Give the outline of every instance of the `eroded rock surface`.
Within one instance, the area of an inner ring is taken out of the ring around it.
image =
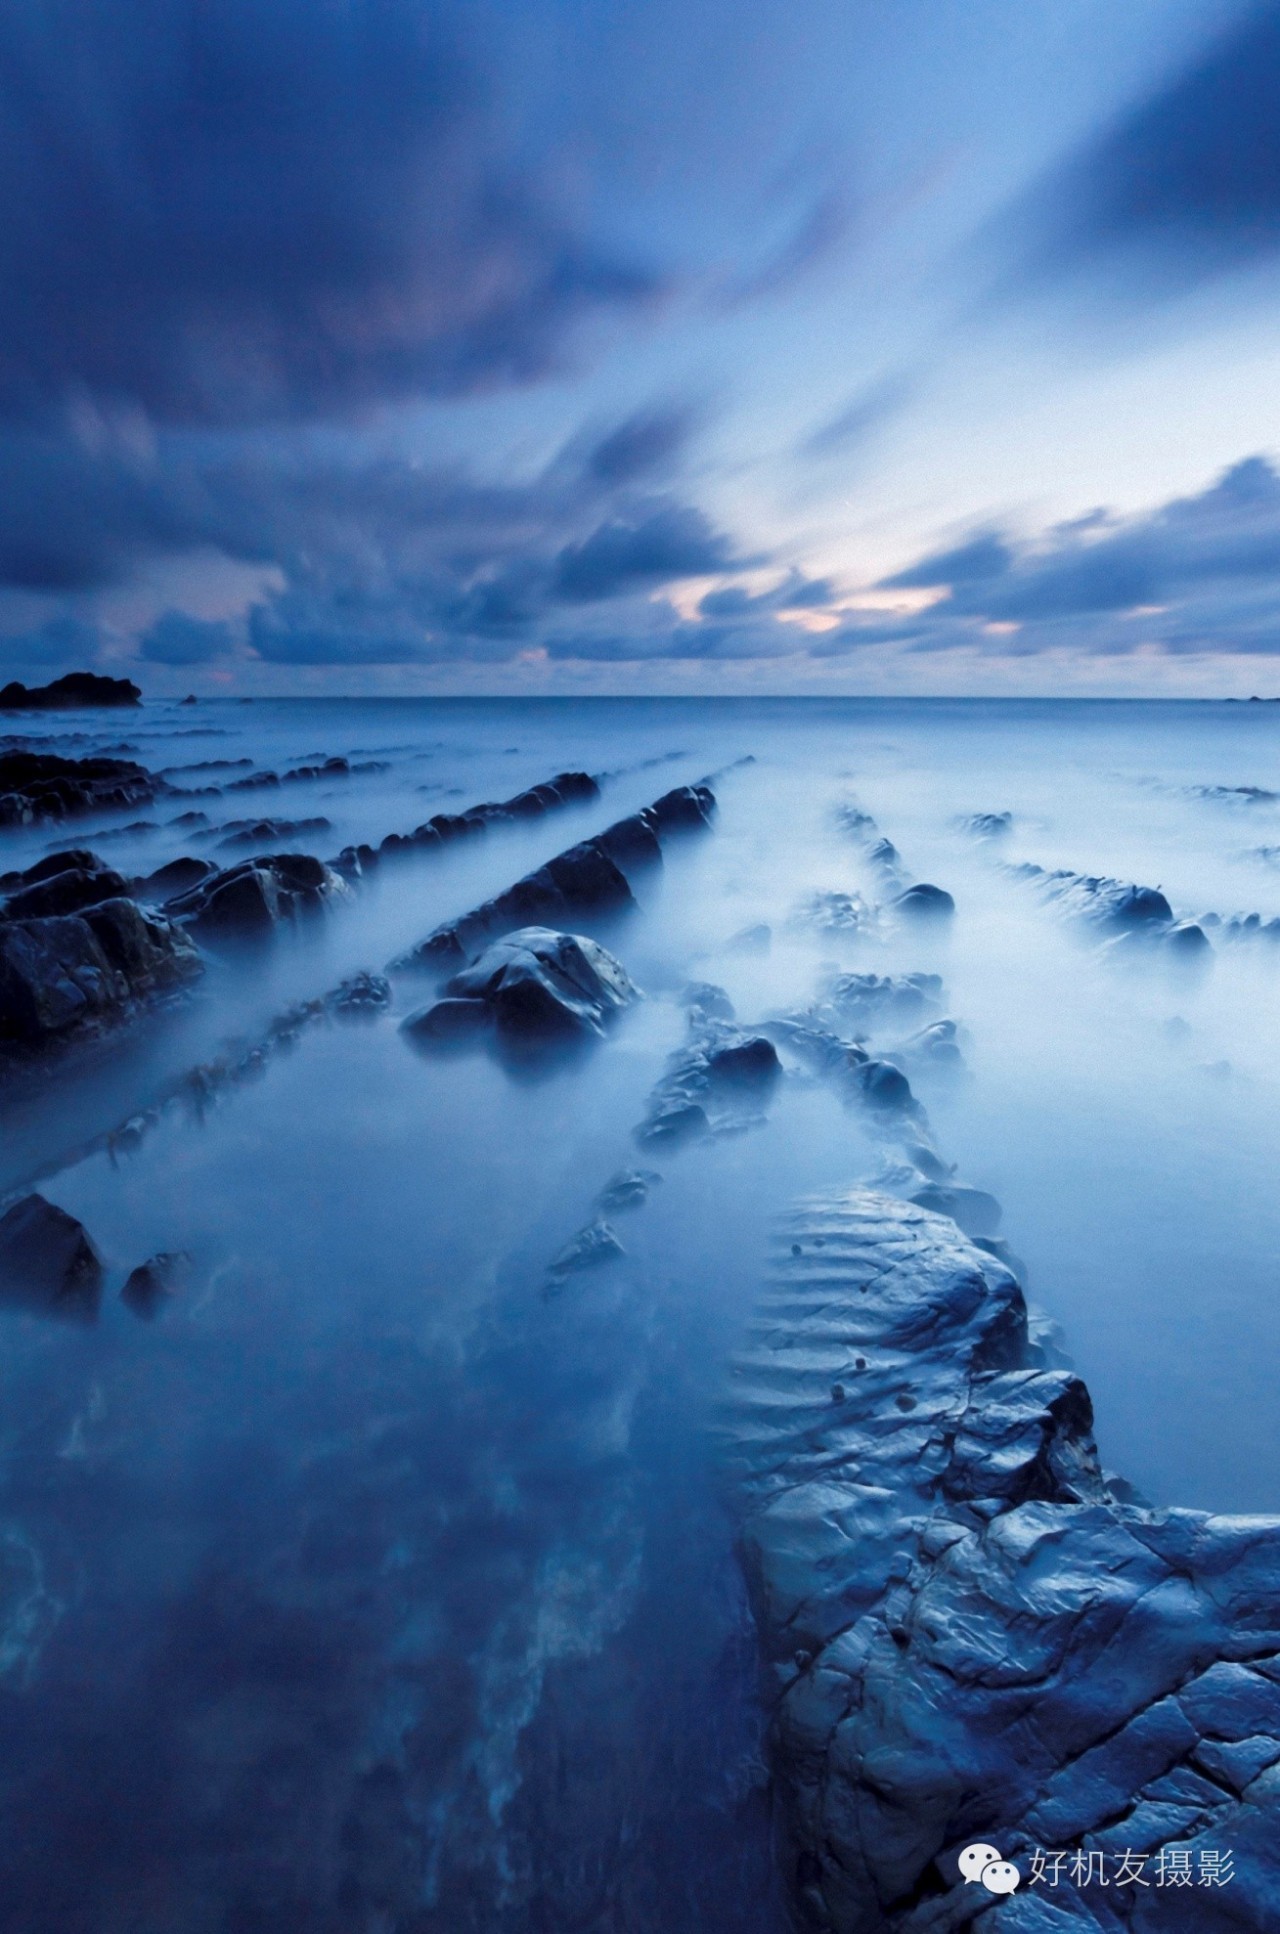
[[[0,826],[32,824],[145,803],[172,789],[142,766],[128,760],[107,757],[69,758],[54,754],[18,750],[0,754]]]
[[[99,1307],[103,1275],[103,1262],[83,1226],[74,1217],[39,1194],[31,1194],[12,1204],[0,1219],[0,1302],[31,1308],[38,1313],[91,1321]]]
[[[1009,868],[1010,876],[1033,885],[1041,897],[1113,942],[1127,946],[1142,943],[1161,945],[1189,959],[1211,953],[1211,945],[1201,925],[1177,919],[1165,894],[1160,889],[1102,876],[1086,876],[1065,868],[1049,871],[1031,862]]]
[[[776,1702],[772,1734],[783,1855],[801,1925],[821,1934],[941,1934],[979,1923],[1018,1934],[1126,1930],[1133,1934],[1213,1934],[1271,1926],[1280,1880],[1280,1521],[1148,1508],[1098,1466],[1088,1391],[1032,1324],[1015,1276],[944,1217],[881,1194],[857,1190],[800,1206],[780,1229],[777,1257],[726,1407],[726,1445],[750,1586]],[[1225,1888],[1145,1885],[1075,1886],[1065,1865],[1057,1889],[1028,1885],[1037,1849],[1151,1856],[1166,1849],[1232,1852],[1235,1879]],[[1024,1886],[1002,1901],[958,1879],[954,1855],[982,1839],[1019,1865]]]
[[[0,918],[0,1048],[35,1050],[121,1022],[142,1005],[185,986],[203,972],[203,960],[190,938],[164,916],[144,909],[127,897],[108,897],[73,914],[28,918]]]
[[[232,938],[262,936],[284,922],[320,909],[349,892],[344,880],[321,860],[305,854],[262,855],[214,874],[165,902],[165,912],[203,937]]]
[[[443,1000],[410,1014],[402,1024],[405,1032],[422,1043],[442,1042],[492,1026],[507,1041],[537,1043],[601,1035],[618,1012],[637,998],[636,991],[619,961],[588,937],[535,927],[520,930],[489,946],[472,965],[447,982]]]

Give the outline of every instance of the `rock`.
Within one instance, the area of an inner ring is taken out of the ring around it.
[[[0,877],[0,893],[8,894],[21,888],[45,881],[69,869],[94,870],[103,864],[94,853],[85,849],[70,849],[51,854],[23,870],[9,872]]]
[[[102,757],[79,760],[48,753],[14,751],[0,754],[0,826],[30,824],[150,802],[159,794],[172,790],[141,766],[126,760]]]
[[[121,874],[102,865],[90,855],[90,866],[69,866],[21,888],[8,896],[0,913],[2,919],[30,919],[77,912],[110,897],[115,897],[129,892],[129,884]]]
[[[189,938],[161,916],[145,913],[133,901],[117,898],[88,909],[80,915],[0,922],[0,1044],[25,1050],[39,1048],[92,1027],[117,1023],[139,1004],[185,984],[203,972],[203,962]]]
[[[90,1321],[97,1315],[104,1271],[101,1259],[82,1225],[72,1216],[37,1193],[16,1201],[0,1219],[0,1301],[34,1309],[42,1313]]]
[[[1089,1934],[1214,1934],[1267,1925],[1279,1876],[1280,1742],[1280,1521],[1149,1508],[1099,1468],[1086,1387],[1033,1340],[1016,1278],[946,1220],[883,1196],[855,1190],[790,1215],[725,1414],[726,1460],[738,1501],[741,1549],[777,1700],[770,1737],[784,1872],[794,1876],[798,1912],[814,1934],[915,1934],[970,1926],[975,1910],[954,1858],[968,1843],[989,1842],[1020,1869],[1024,1889],[999,1907],[999,1924],[1037,1934],[1062,1925]],[[1174,1843],[1188,1852],[1194,1874],[1201,1849],[1232,1849],[1236,1877],[1229,1888],[1028,1888],[1033,1848],[1092,1849],[1146,1853]]]
[[[367,1019],[389,1010],[392,1002],[391,984],[384,977],[362,970],[344,981],[324,997],[324,1004],[329,1014],[338,1019],[349,1020]]]
[[[986,1191],[953,1183],[941,1184],[931,1183],[913,1193],[911,1200],[919,1206],[940,1215],[949,1216],[968,1236],[976,1238],[994,1238],[1000,1223],[1002,1212],[999,1202]]]
[[[634,908],[635,900],[628,878],[615,853],[630,855],[630,863],[648,862],[650,833],[658,842],[669,833],[709,825],[715,799],[707,787],[682,787],[594,838],[575,845],[461,918],[440,925],[416,947],[391,962],[392,970],[457,966],[481,950],[487,943],[517,928],[529,926],[563,926],[572,921],[606,918]]]
[[[192,856],[179,856],[134,883],[134,892],[141,898],[151,901],[161,902],[189,891],[212,877],[219,870],[215,862]]]
[[[637,1141],[646,1146],[677,1144],[701,1138],[711,1132],[711,1122],[705,1109],[698,1103],[677,1096],[664,1097],[659,1094],[655,1098],[645,1119],[634,1131]]]
[[[479,998],[456,999],[445,998],[411,1013],[401,1024],[402,1031],[418,1043],[426,1045],[443,1045],[468,1041],[489,1028],[494,1018],[487,1002]]]
[[[694,982],[686,985],[681,991],[679,998],[681,1006],[695,1011],[698,1018],[705,1019],[721,1019],[731,1021],[736,1017],[733,1004],[725,990],[716,984],[705,982]]]
[[[85,672],[67,673],[44,687],[29,688],[14,680],[0,690],[0,710],[28,709],[61,710],[94,707],[140,706],[142,693],[131,681]]]
[[[762,956],[770,953],[772,942],[772,930],[767,923],[759,923],[740,930],[732,936],[726,944],[726,951],[746,956]]]
[[[167,915],[186,924],[203,937],[226,939],[259,937],[273,931],[281,923],[318,910],[350,891],[343,879],[322,861],[306,854],[263,855],[216,873],[164,903]]]
[[[661,1175],[652,1170],[623,1170],[614,1175],[597,1198],[596,1205],[601,1214],[606,1215],[644,1206],[653,1187],[662,1181]]]
[[[165,1313],[185,1287],[190,1277],[192,1260],[186,1251],[159,1253],[134,1269],[121,1290],[121,1301],[140,1318],[149,1321]]]
[[[444,1001],[410,1016],[402,1026],[418,1038],[455,1038],[461,1032],[472,1032],[482,1016],[508,1041],[536,1042],[603,1034],[606,1024],[637,995],[620,962],[589,938],[542,928],[524,928],[491,945],[474,964],[447,982]]]
[[[889,1028],[897,1029],[936,1010],[942,999],[942,980],[937,974],[915,973],[904,976],[879,976],[873,973],[841,974],[826,981],[811,1014],[827,1023],[852,1028],[864,1034]]]
[[[767,1094],[775,1086],[782,1072],[777,1052],[772,1042],[762,1035],[750,1035],[712,1050],[707,1057],[706,1070],[710,1085]]]
[[[873,912],[860,894],[834,891],[821,891],[810,896],[797,911],[796,918],[799,923],[811,926],[822,932],[841,934],[867,932],[875,925]]]
[[[605,1221],[598,1219],[576,1234],[548,1265],[549,1273],[555,1276],[562,1276],[601,1266],[626,1254],[625,1249],[616,1234]]]
[[[931,919],[948,919],[955,911],[954,897],[945,890],[926,882],[917,882],[896,897],[893,904],[899,912],[912,918]]]
[[[218,850],[233,850],[239,848],[268,848],[282,840],[304,835],[317,834],[331,829],[331,821],[322,815],[297,820],[273,819],[231,821],[216,830],[222,835],[217,841]]]
[[[1008,811],[998,812],[979,812],[962,818],[957,822],[960,828],[980,840],[986,841],[1003,839],[1009,835],[1013,828],[1013,814]]]

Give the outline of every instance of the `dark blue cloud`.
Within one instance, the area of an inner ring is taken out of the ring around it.
[[[585,468],[590,479],[609,486],[625,485],[668,467],[681,455],[695,427],[696,417],[690,406],[670,404],[636,412],[599,440],[590,451]]]
[[[612,597],[648,585],[715,573],[734,567],[733,547],[700,510],[686,505],[665,504],[637,517],[609,519],[582,541],[564,547],[558,558],[554,592],[560,599],[590,601]]]
[[[912,566],[881,581],[883,589],[926,589],[986,582],[1004,575],[1010,567],[1013,554],[1007,542],[996,533],[984,533],[958,546],[927,555]]]
[[[594,243],[558,210],[536,167],[514,154],[480,85],[455,13],[441,0],[135,0],[124,15],[114,0],[44,0],[5,9],[0,36],[0,410],[30,413],[77,391],[137,402],[161,420],[208,423],[323,412],[406,392],[451,394],[534,377],[556,362],[574,321],[606,305],[646,301],[655,278]]]
[[[1020,215],[1021,241],[1034,271],[1051,273],[1096,265],[1184,284],[1225,266],[1274,254],[1280,247],[1280,7],[1255,6],[1184,71],[1087,146],[1033,196]]]
[[[205,664],[230,652],[233,644],[232,628],[225,622],[196,619],[180,611],[170,610],[157,619],[144,635],[139,646],[139,657],[151,662],[172,666],[191,666]]]
[[[0,635],[0,661],[7,673],[24,668],[50,670],[93,665],[96,661],[102,638],[98,628],[73,617],[64,615],[49,621],[33,630],[6,636]]]

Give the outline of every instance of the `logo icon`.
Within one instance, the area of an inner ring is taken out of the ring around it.
[[[985,1843],[975,1843],[966,1847],[958,1857],[958,1865],[966,1884],[977,1882],[993,1895],[1011,1895],[1021,1883],[1021,1874],[1014,1864],[1005,1860],[997,1848]]]

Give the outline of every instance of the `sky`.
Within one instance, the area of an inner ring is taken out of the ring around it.
[[[1280,8],[1223,0],[529,0],[12,0],[0,19],[0,677],[39,682],[73,667],[133,676],[147,693],[830,693],[1280,696]]]

